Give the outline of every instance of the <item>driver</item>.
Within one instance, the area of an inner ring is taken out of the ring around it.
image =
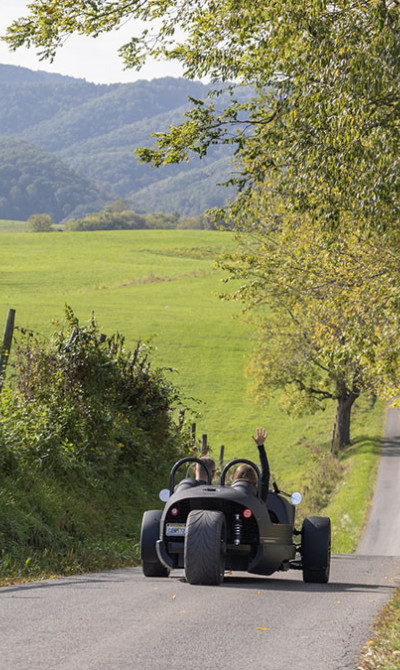
[[[195,470],[195,477],[196,481],[200,484],[205,484],[207,477],[206,470],[198,463],[196,463]],[[215,475],[216,469],[215,461],[211,457],[207,456],[202,456],[199,460],[203,461],[208,468],[211,478],[211,483]]]

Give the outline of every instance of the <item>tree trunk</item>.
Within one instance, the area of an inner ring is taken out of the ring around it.
[[[331,451],[334,455],[341,449],[350,443],[351,411],[353,405],[355,401],[359,396],[359,392],[350,392],[337,398],[337,410],[331,445]]]

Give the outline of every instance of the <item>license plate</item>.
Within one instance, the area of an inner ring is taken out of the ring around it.
[[[186,528],[185,524],[173,524],[170,523],[166,524],[166,536],[170,537],[183,536],[185,535],[185,528]]]

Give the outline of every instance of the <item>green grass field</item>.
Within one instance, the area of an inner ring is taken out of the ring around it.
[[[64,305],[69,304],[82,322],[88,320],[93,309],[103,332],[110,334],[117,330],[126,336],[127,346],[133,347],[136,340],[152,338],[155,349],[153,359],[156,364],[176,368],[172,378],[188,398],[194,398],[201,402],[188,401],[201,415],[197,420],[197,434],[207,433],[214,455],[218,457],[220,445],[225,444],[225,457],[257,457],[250,435],[257,425],[264,425],[269,433],[268,445],[272,470],[283,487],[300,487],[309,481],[310,465],[318,449],[327,448],[332,432],[334,407],[314,417],[291,420],[272,402],[261,408],[254,403],[245,374],[253,346],[251,326],[234,317],[239,315],[239,305],[218,299],[218,293],[224,290],[220,273],[214,267],[216,254],[233,246],[234,242],[231,233],[200,231],[113,231],[109,232],[36,234],[18,235],[4,233],[0,239],[1,284],[0,317],[5,319],[8,308],[16,309],[16,324],[48,336],[53,318],[62,320]],[[363,405],[356,411],[353,435],[358,439],[358,450],[367,455],[368,474],[374,466],[376,447],[372,438],[380,438],[382,426],[382,409],[378,404],[371,415]],[[350,451],[346,456],[346,464],[358,454]],[[364,430],[368,416],[368,432]]]
[[[197,422],[198,434],[206,432],[215,451],[223,443],[229,455],[240,454],[251,446],[250,433],[257,424],[267,425],[272,443],[280,442],[284,434],[292,442],[299,439],[299,430],[306,435],[309,419],[294,423],[272,405],[261,408],[255,404],[248,390],[249,380],[244,376],[252,348],[252,332],[250,326],[233,317],[239,313],[238,305],[218,299],[218,292],[225,289],[214,267],[215,254],[232,245],[232,237],[228,233],[196,231],[118,231],[95,233],[32,234],[24,236],[2,235],[1,240],[1,264],[4,269],[0,306],[5,318],[8,306],[17,310],[17,325],[46,334],[50,332],[52,318],[62,318],[65,303],[70,304],[81,320],[86,321],[94,311],[101,327],[107,334],[117,330],[126,336],[129,347],[138,339],[152,338],[155,348],[154,360],[157,364],[174,367],[178,372],[171,377],[187,397],[193,397],[202,402],[189,404],[200,411],[201,417]],[[319,425],[322,433],[330,428],[332,417],[321,415]]]
[[[3,220],[0,220],[0,233],[27,232],[27,222],[25,221]]]

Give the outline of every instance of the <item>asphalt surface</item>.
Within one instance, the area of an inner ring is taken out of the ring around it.
[[[0,589],[0,670],[202,670],[206,668],[223,670],[356,670],[361,647],[369,640],[373,619],[400,582],[400,547],[391,539],[394,532],[399,537],[398,526],[400,515],[396,494],[399,484],[399,445],[395,437],[400,434],[398,412],[390,410],[388,417],[388,429],[378,477],[376,492],[365,537],[357,554],[333,556],[330,583],[326,585],[303,584],[300,572],[278,573],[270,577],[257,577],[236,573],[218,587],[198,587],[187,585],[180,571],[165,579],[145,579],[138,568],[26,584]],[[397,520],[392,519],[393,509],[397,510]]]
[[[356,554],[394,556],[400,556],[400,410],[391,408],[387,412],[385,427],[385,438],[382,448],[382,454],[367,528]]]
[[[333,559],[331,584],[325,585],[304,585],[300,573],[288,573],[267,578],[243,576],[228,577],[221,587],[196,587],[188,585],[181,574],[165,579],[145,579],[138,568],[6,588],[0,591],[0,622],[1,638],[0,667],[5,670],[159,670],[175,669],[256,670],[343,670],[357,667],[356,658],[362,645],[368,639],[370,624],[376,612],[390,596],[394,577],[400,574],[400,559],[338,556]]]

